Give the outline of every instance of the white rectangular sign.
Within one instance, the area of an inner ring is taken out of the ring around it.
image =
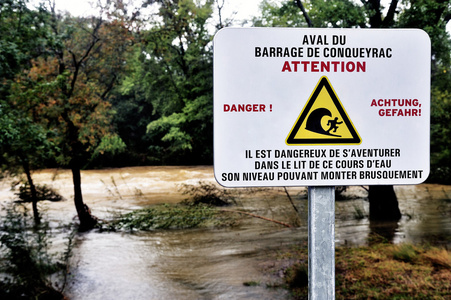
[[[413,29],[321,29],[267,28],[224,28],[214,37],[214,170],[217,181],[227,187],[274,186],[319,186],[401,184],[417,184],[423,182],[429,174],[430,108],[430,39],[424,31]]]

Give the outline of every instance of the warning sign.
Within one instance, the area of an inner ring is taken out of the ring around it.
[[[431,54],[429,37],[424,31],[415,29],[401,29],[371,30],[303,28],[226,28],[219,31],[214,38],[214,171],[217,182],[226,187],[280,186],[322,186],[400,184],[417,184],[425,181],[429,173],[430,133],[430,68]]]
[[[361,139],[330,83],[326,77],[322,77],[316,87],[290,132],[286,141],[287,145],[342,145],[361,144]]]

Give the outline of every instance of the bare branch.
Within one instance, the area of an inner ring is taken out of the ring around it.
[[[219,24],[217,26],[218,29],[220,29],[224,27],[224,25],[222,23],[222,10],[224,6],[225,0],[221,0],[215,0],[216,5],[217,5],[219,20]],[[220,1],[223,3],[221,4],[220,5]]]
[[[302,0],[296,0],[296,3],[297,5],[301,10],[308,25],[308,27],[313,27],[313,24],[301,1]]]
[[[69,50],[70,54],[71,53],[74,66],[74,71],[71,84],[71,88],[68,94],[69,98],[72,95],[75,88],[76,81],[78,80],[78,76],[82,63],[87,59],[95,45],[101,40],[97,37],[97,33],[101,26],[103,22],[101,19],[99,19],[91,34],[92,39],[85,52],[82,56],[77,62],[77,59],[75,53]]]

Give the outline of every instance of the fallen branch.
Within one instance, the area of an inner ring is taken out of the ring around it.
[[[220,211],[226,212],[237,213],[248,215],[253,217],[262,219],[268,221],[276,223],[282,225],[286,227],[292,228],[293,227],[289,224],[279,221],[271,219],[257,215],[248,212],[233,210],[221,209]]]

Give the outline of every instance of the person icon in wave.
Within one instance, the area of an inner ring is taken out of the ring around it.
[[[334,134],[337,131],[338,127],[337,125],[344,123],[342,122],[344,121],[338,122],[338,117],[335,117],[334,120],[329,120],[327,124],[329,126],[330,126],[328,130],[327,131],[329,134],[332,129],[333,129]]]
[[[321,121],[323,117],[327,116],[332,118],[332,113],[328,109],[324,108],[318,108],[313,111],[308,117],[306,125],[306,129],[313,132],[320,134],[331,136],[342,137],[339,135],[335,134],[339,128],[338,124],[339,125],[343,123],[343,121],[339,121],[338,117],[329,120],[327,124],[330,127],[326,130],[324,129]]]

